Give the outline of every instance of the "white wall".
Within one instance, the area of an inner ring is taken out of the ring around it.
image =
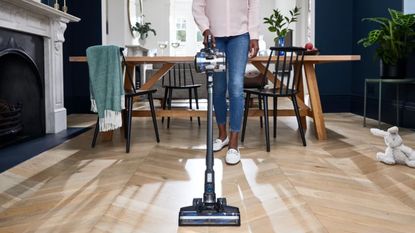
[[[108,33],[106,37],[106,43],[121,46],[125,46],[125,26],[128,22],[127,21],[127,16],[126,12],[127,6],[126,7],[127,0],[107,0],[107,17],[108,29]]]
[[[273,40],[276,35],[268,31],[268,26],[262,23],[264,17],[269,17],[273,12],[274,7],[275,9],[275,4],[274,0],[262,0],[260,3],[260,12],[263,12],[261,16],[260,17],[261,26],[260,31],[260,35],[264,35],[264,41],[266,42],[266,46],[267,48],[272,46],[274,45],[274,41]]]
[[[415,13],[415,1],[413,0],[404,0],[404,13],[408,14],[412,14]]]
[[[157,33],[156,37],[151,34],[147,39],[144,47],[150,49],[154,48],[158,48],[157,41],[169,41],[170,39],[169,25],[170,21],[170,0],[143,0],[144,9],[145,21],[151,22],[151,26],[155,29]],[[164,52],[164,54],[169,54],[170,45]]]
[[[128,0],[104,0],[102,4],[102,20],[103,44],[112,44],[120,46],[139,44],[138,38],[134,38],[131,33],[128,17]],[[156,30],[157,36],[150,33],[143,47],[150,48],[157,48],[157,41],[165,40],[169,41],[169,0],[143,0],[145,20],[147,22],[151,22],[151,26]],[[106,24],[108,21],[108,34],[106,34]]]
[[[306,44],[305,43],[309,42],[313,42],[314,44],[314,29],[310,32],[308,32],[309,28],[313,29],[314,27],[314,0],[311,1],[307,0],[296,0],[297,4],[301,9],[300,10],[299,23],[296,23],[296,25],[294,33],[294,45],[298,46],[302,46]]]
[[[138,44],[138,40],[133,38],[130,28],[128,19],[128,15],[127,0],[106,0],[102,2],[102,24],[103,40],[103,44],[111,44],[123,47],[124,46],[133,44],[134,40]],[[106,23],[108,23],[108,35],[106,30],[107,26]]]
[[[102,26],[101,24],[102,36],[102,44],[105,45],[107,44],[107,33],[106,29],[107,17],[107,1],[109,0],[103,0],[101,6],[101,18]]]
[[[133,38],[130,31],[128,17],[127,0],[103,0],[103,7],[103,44],[114,44],[120,46],[137,44],[138,40]],[[294,45],[301,46],[307,41],[306,32],[307,34],[307,16],[308,0],[261,0],[260,6],[262,14],[260,17],[261,25],[260,34],[264,34],[264,38],[267,47],[274,45],[273,39],[276,34],[269,32],[266,25],[262,23],[264,17],[268,17],[274,8],[280,9],[283,14],[288,14],[288,11],[294,7],[296,3],[302,7],[300,19],[301,22],[295,24],[293,29],[295,30],[294,37]],[[170,0],[143,0],[145,20],[147,22],[151,22],[151,26],[156,30],[158,36],[154,36],[150,33],[144,46],[149,49],[154,48],[158,48],[157,41],[170,41]],[[105,36],[105,22],[108,18],[108,24],[109,34]],[[169,54],[170,45],[164,53]],[[314,41],[314,33],[313,31],[311,41]],[[312,0],[312,8],[314,8],[314,0]],[[109,3],[107,6],[105,2]],[[312,18],[314,22],[314,15]]]

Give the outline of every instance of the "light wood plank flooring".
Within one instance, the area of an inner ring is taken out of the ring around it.
[[[294,118],[278,118],[277,139],[271,139],[271,153],[266,153],[263,132],[256,117],[248,120],[247,137],[241,149],[242,162],[235,166],[224,165],[225,150],[216,154],[215,164],[217,184],[217,196],[226,196],[229,204],[240,207],[243,225],[237,228],[223,227],[177,227],[178,208],[191,204],[192,198],[202,196],[203,185],[205,130],[205,119],[199,129],[196,119],[172,119],[170,130],[159,122],[162,143],[156,144],[151,119],[133,119],[133,136],[131,154],[125,154],[125,141],[117,131],[112,141],[100,142],[91,150],[92,130],[11,169],[0,175],[0,232],[140,232],[153,233],[176,232],[280,232],[295,233],[299,232],[396,233],[415,232],[415,170],[404,166],[388,166],[375,161],[375,153],[384,149],[383,139],[371,135],[368,128],[362,128],[362,117],[347,113],[325,115],[329,139],[325,141],[316,141],[312,127],[307,130],[307,147],[302,147]],[[85,126],[95,122],[95,116],[85,115],[70,116],[69,124],[73,126]],[[415,134],[411,131],[402,129],[401,134],[406,144],[415,148]],[[376,125],[376,121],[369,121],[369,125]]]

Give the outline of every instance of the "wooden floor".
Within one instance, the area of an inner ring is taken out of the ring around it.
[[[240,207],[242,219],[242,227],[178,228],[177,223],[179,208],[191,204],[192,197],[202,197],[203,185],[205,130],[205,119],[199,129],[195,118],[192,123],[187,119],[172,119],[170,130],[160,124],[161,143],[156,143],[150,119],[134,119],[132,153],[125,154],[124,140],[117,131],[112,142],[99,142],[95,149],[91,149],[92,130],[7,171],[0,175],[0,232],[77,232],[139,232],[154,233],[177,232],[285,232],[289,233],[306,232],[325,232],[404,233],[415,232],[415,170],[404,166],[388,166],[375,161],[375,153],[384,149],[383,139],[371,135],[368,128],[362,128],[362,117],[351,114],[325,114],[329,140],[317,141],[311,128],[307,132],[308,147],[302,147],[294,118],[279,118],[277,139],[271,139],[271,153],[266,153],[263,132],[259,127],[259,120],[253,118],[248,121],[247,138],[241,149],[242,162],[235,166],[224,165],[225,150],[216,154],[215,164],[217,183],[217,196],[226,196],[229,204]],[[69,125],[89,125],[95,121],[95,116],[70,116]],[[415,134],[411,131],[402,129],[401,135],[407,145],[415,148]],[[369,125],[376,125],[374,121],[369,121]]]

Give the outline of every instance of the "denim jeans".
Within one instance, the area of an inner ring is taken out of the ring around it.
[[[230,104],[229,108],[230,124],[230,132],[239,132],[241,127],[244,107],[244,101],[243,88],[245,68],[248,60],[249,44],[250,38],[248,33],[236,36],[224,37],[216,37],[216,48],[226,53],[227,59],[227,73],[224,72],[220,73],[215,73],[213,91],[213,102],[215,111],[216,121],[218,125],[226,124],[227,111],[226,92],[228,91],[229,100]]]

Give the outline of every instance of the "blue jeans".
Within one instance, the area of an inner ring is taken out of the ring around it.
[[[248,60],[249,44],[250,38],[248,33],[236,36],[224,37],[216,37],[216,48],[226,53],[227,59],[227,75],[225,72],[219,73],[215,73],[213,91],[213,102],[215,111],[216,121],[218,125],[222,125],[226,124],[227,110],[226,95],[226,91],[228,91],[230,104],[229,108],[230,114],[230,132],[239,132],[241,127],[244,107],[244,100],[243,89],[245,68]]]

